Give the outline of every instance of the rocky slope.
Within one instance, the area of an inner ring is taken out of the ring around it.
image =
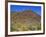
[[[41,28],[41,16],[34,12],[30,10],[24,10],[26,11],[18,12],[11,12],[11,31],[34,31],[32,30],[36,31],[34,30],[40,30]]]

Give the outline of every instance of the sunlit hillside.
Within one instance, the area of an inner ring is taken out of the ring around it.
[[[41,30],[41,16],[34,12],[30,10],[24,10],[26,11],[16,12],[11,12],[11,31],[32,31]]]

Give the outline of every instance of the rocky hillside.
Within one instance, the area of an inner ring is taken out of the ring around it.
[[[11,31],[27,31],[40,30],[41,28],[41,16],[34,12],[30,10],[24,10],[26,11],[18,12],[11,12]]]

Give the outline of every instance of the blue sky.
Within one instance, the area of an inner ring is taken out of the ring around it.
[[[29,6],[17,5],[11,5],[10,8],[11,11],[17,11],[18,12],[26,10],[31,10],[35,12],[39,15],[41,16],[41,6]]]

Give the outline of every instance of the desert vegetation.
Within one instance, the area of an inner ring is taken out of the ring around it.
[[[34,11],[28,10],[24,10],[26,11],[16,12],[11,12],[11,31],[32,31],[41,30],[41,16],[40,16],[36,13],[32,12]]]

